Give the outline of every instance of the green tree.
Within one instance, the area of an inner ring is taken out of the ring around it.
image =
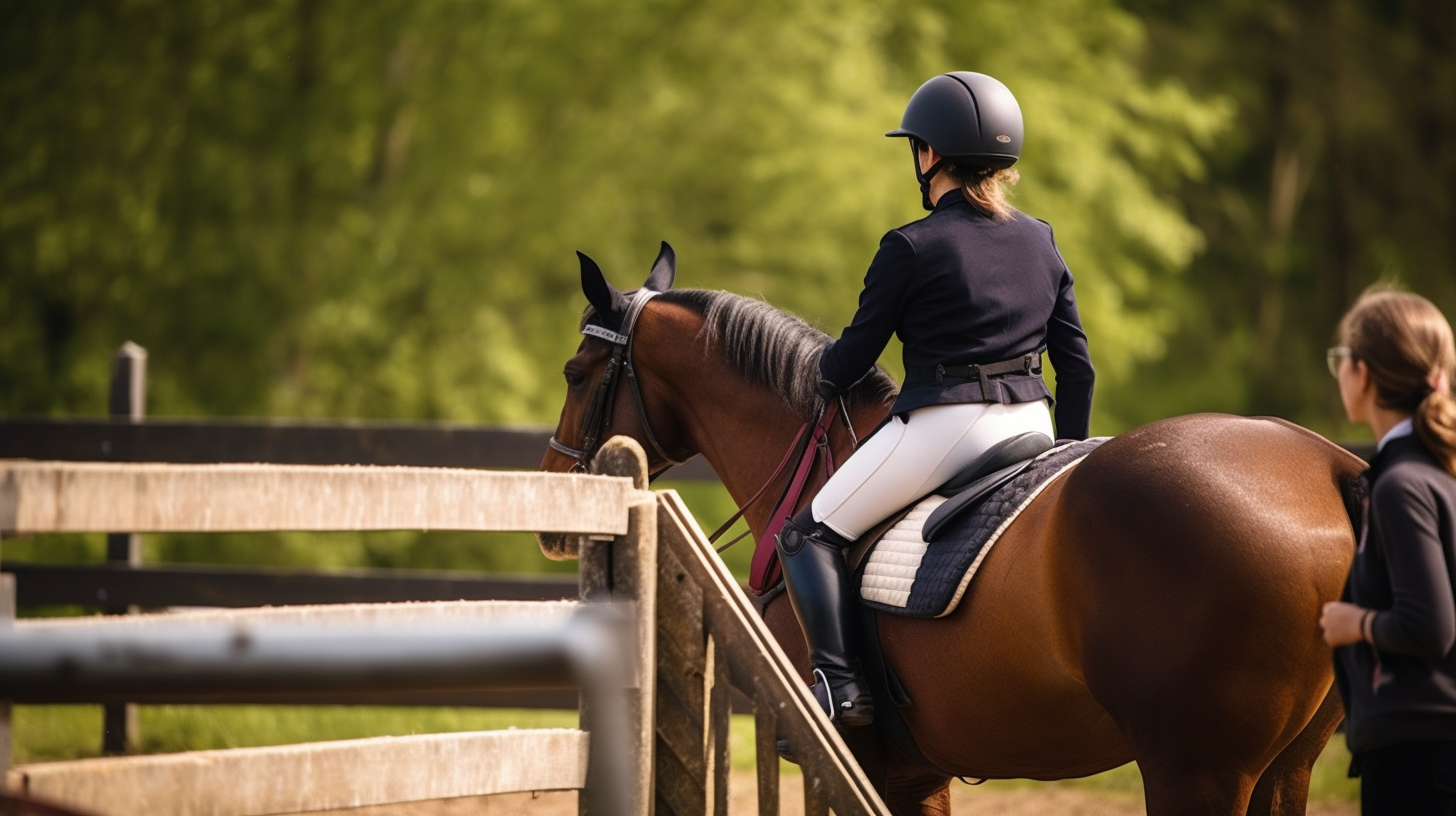
[[[151,349],[152,414],[394,417],[485,422],[551,422],[560,391],[555,371],[577,341],[569,328],[579,303],[573,248],[592,252],[624,286],[641,276],[660,238],[679,248],[683,284],[759,294],[836,332],[850,314],[863,270],[882,231],[918,215],[903,143],[882,138],[916,84],[938,71],[967,67],[1001,75],[1024,102],[1030,131],[1020,203],[1053,223],[1076,276],[1106,393],[1125,381],[1138,361],[1156,358],[1175,320],[1168,293],[1200,241],[1167,190],[1200,172],[1199,151],[1218,131],[1225,108],[1139,70],[1142,28],[1133,16],[1104,0],[930,2],[887,10],[861,0],[808,0],[782,5],[662,0],[629,8],[596,0],[345,4],[334,0],[173,4],[156,0],[58,3],[5,0],[0,88],[5,168],[0,178],[4,411],[88,413],[99,408],[110,350],[128,337]],[[1124,420],[1104,412],[1097,424],[1115,430]]]
[[[1208,251],[1193,261],[1180,322],[1165,360],[1146,367],[1124,392],[1142,401],[1138,418],[1203,409],[1284,416],[1337,436],[1350,434],[1321,360],[1339,317],[1362,289],[1378,279],[1395,281],[1434,300],[1449,315],[1456,315],[1456,212],[1450,191],[1456,184],[1456,21],[1447,4],[1431,0],[1280,0],[1271,4],[1234,0],[1196,4],[1143,0],[1125,0],[1125,5],[1147,20],[1152,36],[1146,66],[1153,73],[1179,75],[1200,94],[1224,94],[1237,103],[1237,123],[1211,154],[1208,179],[1186,183],[1180,195],[1190,219],[1208,236]]]

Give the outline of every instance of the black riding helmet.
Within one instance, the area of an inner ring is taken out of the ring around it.
[[[1016,99],[1005,85],[995,78],[975,72],[958,71],[939,75],[925,82],[912,96],[905,110],[900,127],[887,133],[887,137],[910,137],[913,152],[918,142],[928,144],[947,161],[957,165],[996,168],[1009,167],[1019,159],[1024,137],[1022,113]],[[921,174],[917,160],[915,167],[926,209],[931,209],[928,193],[930,179],[942,168],[940,162]]]

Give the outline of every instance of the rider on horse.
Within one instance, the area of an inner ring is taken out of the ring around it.
[[[889,418],[840,468],[807,507],[785,525],[777,543],[788,592],[807,639],[815,675],[814,694],[833,720],[847,726],[869,724],[874,706],[853,646],[845,548],[884,518],[930,493],[996,443],[1030,431],[1052,438],[1051,393],[1041,375],[1041,353],[1045,349],[1057,373],[1056,429],[1062,439],[1087,437],[1094,375],[1074,296],[1072,277],[1058,251],[1049,225],[1013,209],[1005,199],[1023,143],[1023,121],[1017,100],[1000,81],[982,74],[956,71],[929,79],[911,97],[899,128],[885,135],[909,138],[927,217],[886,233],[868,270],[855,317],[820,359],[820,395],[832,400],[872,369],[893,333],[902,340],[906,379]]]

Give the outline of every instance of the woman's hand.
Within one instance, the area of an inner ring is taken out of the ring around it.
[[[1325,642],[1332,647],[1344,646],[1365,640],[1364,621],[1367,614],[1371,611],[1354,604],[1343,602],[1327,602],[1323,607],[1319,623],[1322,629]]]

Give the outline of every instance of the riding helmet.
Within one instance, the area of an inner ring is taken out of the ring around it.
[[[936,76],[925,82],[912,96],[905,110],[900,127],[887,133],[888,137],[909,137],[927,144],[952,163],[993,168],[1009,167],[1019,159],[1023,143],[1023,120],[1019,105],[1009,89],[997,79],[981,73],[958,71]]]

